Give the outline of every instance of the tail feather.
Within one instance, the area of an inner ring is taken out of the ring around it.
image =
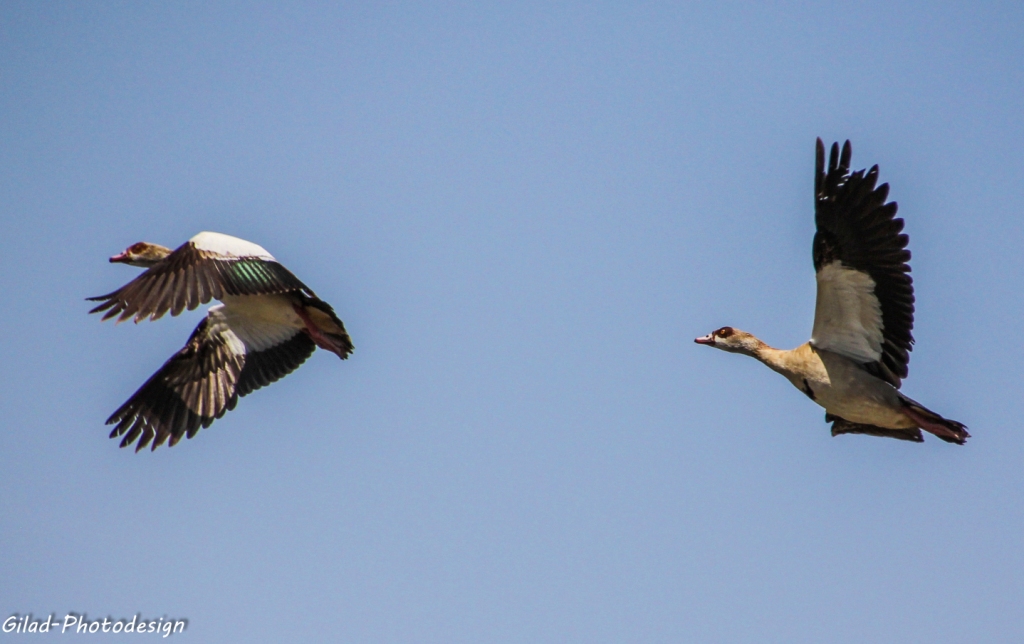
[[[340,320],[334,313],[332,308],[324,302],[307,298],[306,303],[293,303],[293,309],[305,325],[307,333],[317,346],[336,354],[342,359],[346,359],[354,349],[351,339]]]
[[[327,346],[321,345],[322,347],[334,353],[344,360],[353,352],[354,348],[348,333],[336,333],[328,332],[323,334],[325,338],[329,341]]]
[[[933,434],[944,441],[962,445],[970,436],[965,425],[957,421],[947,419],[911,399],[901,395],[900,400],[905,414],[921,427],[920,428]]]

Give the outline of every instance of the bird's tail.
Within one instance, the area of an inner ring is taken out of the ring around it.
[[[962,445],[970,436],[965,425],[959,422],[945,418],[911,399],[900,394],[900,399],[904,413],[922,429],[931,433],[945,441]]]
[[[306,331],[317,346],[334,353],[342,359],[346,359],[352,352],[354,347],[344,325],[328,304],[317,299],[305,297],[301,303],[293,303],[294,310],[306,326]]]

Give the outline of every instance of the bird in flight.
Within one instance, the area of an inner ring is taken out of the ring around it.
[[[101,302],[90,313],[105,312],[102,319],[156,320],[169,312],[173,317],[216,299],[221,303],[210,308],[187,342],[105,422],[114,426],[110,438],[123,436],[122,449],[137,440],[136,453],[151,443],[154,450],[167,441],[171,447],[187,435],[188,439],[236,406],[238,398],[280,379],[300,366],[318,346],[346,359],[353,350],[351,339],[332,308],[260,246],[232,236],[202,231],[175,250],[141,241],[108,260],[148,269],[115,292],[87,299]]]
[[[813,242],[813,262],[816,273],[817,293],[811,341],[789,351],[772,348],[751,334],[727,326],[695,339],[697,343],[753,357],[782,375],[826,411],[825,420],[832,423],[832,435],[852,433],[923,442],[922,429],[949,443],[963,444],[970,435],[963,424],[943,417],[899,392],[902,379],[907,377],[915,301],[909,264],[908,236],[901,233],[905,222],[896,216],[897,203],[887,202],[888,184],[877,186],[878,166],[850,173],[851,146],[848,140],[841,149],[833,143],[826,168],[824,145],[819,137],[816,147],[815,202],[816,233]]]

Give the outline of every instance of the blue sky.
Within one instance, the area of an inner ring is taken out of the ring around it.
[[[0,290],[7,305],[0,309],[0,544],[0,607],[5,614],[188,617],[187,641],[504,642],[1016,642],[1024,638],[1024,448],[1020,322],[1024,312],[1024,10],[1019,3],[702,4],[608,3],[407,4],[71,3],[5,2],[0,8]],[[202,229],[234,234],[264,246],[339,311],[357,347],[348,362],[320,350],[297,373],[242,400],[234,412],[174,448],[134,454],[108,439],[103,421],[188,337],[201,312],[152,323],[101,324],[83,298],[112,291],[137,273],[105,259],[140,239],[175,247]],[[786,349],[808,339],[813,313],[813,145],[852,139],[854,167],[878,165],[907,223],[917,298],[916,346],[904,392],[971,428],[967,446],[830,435],[821,410],[763,365],[694,345],[691,339],[729,323]]]

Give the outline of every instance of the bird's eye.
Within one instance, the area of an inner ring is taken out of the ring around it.
[[[730,327],[723,327],[715,332],[715,335],[722,338],[727,338],[733,334],[733,329]]]

